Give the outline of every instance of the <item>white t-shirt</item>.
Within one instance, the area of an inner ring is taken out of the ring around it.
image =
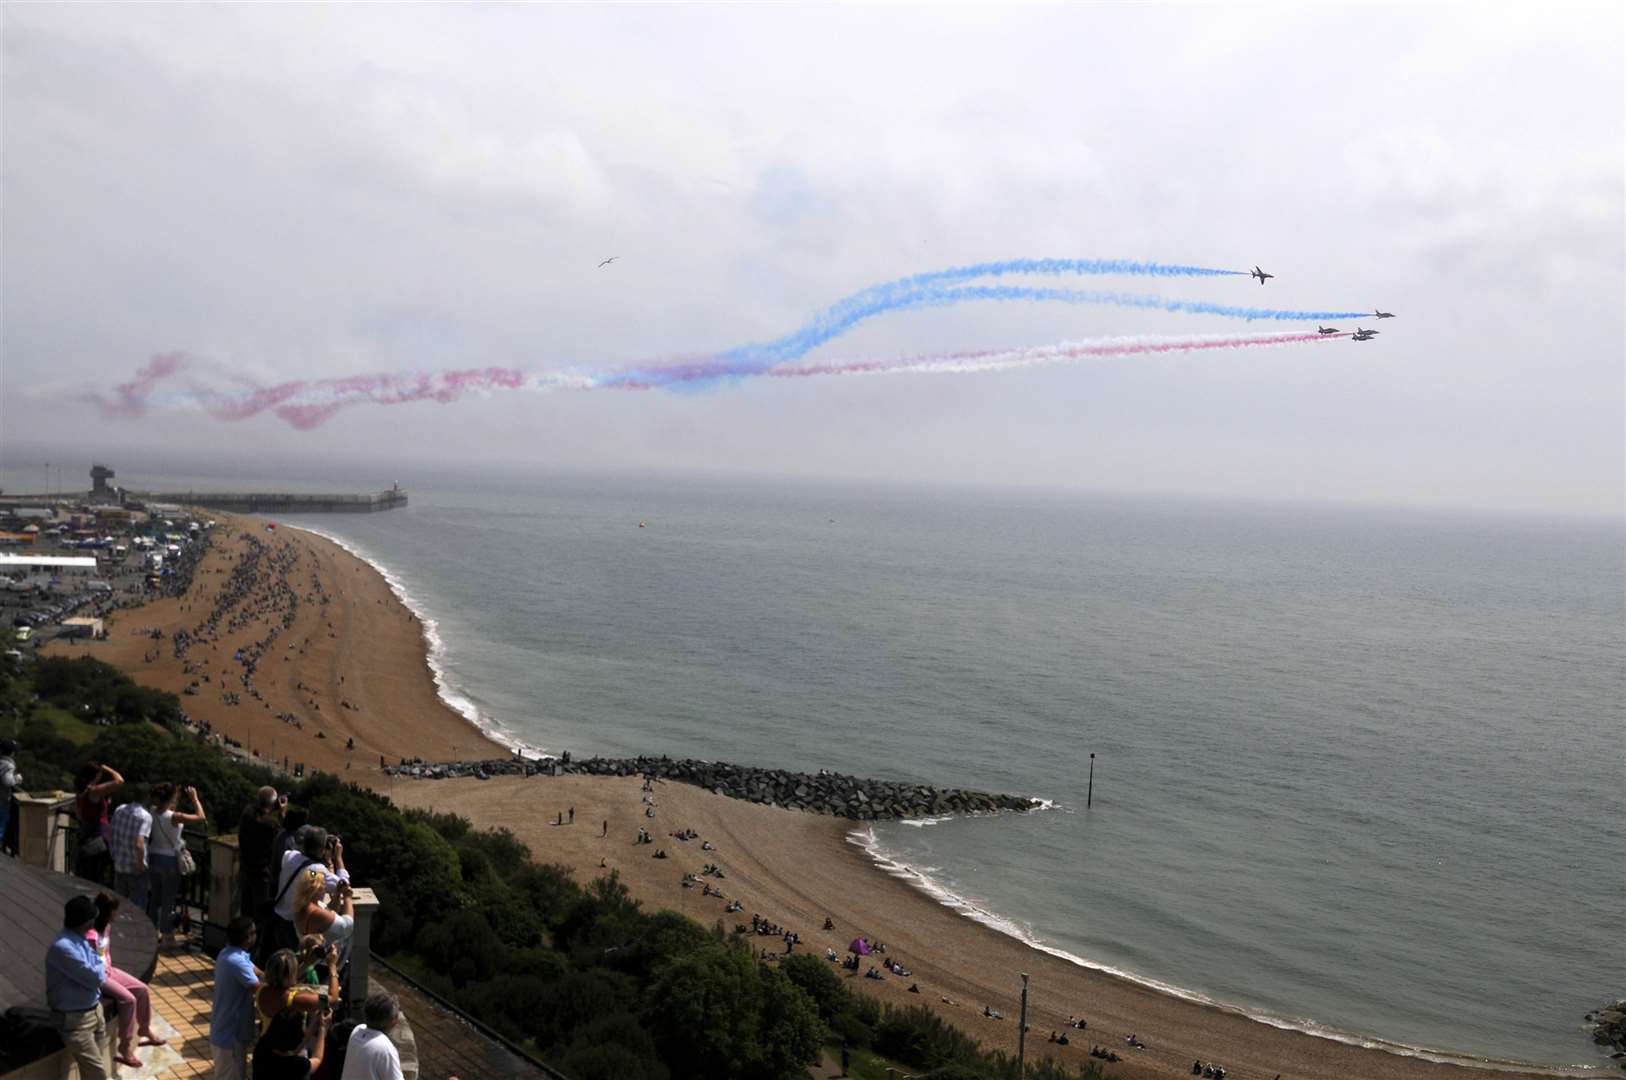
[[[178,847],[182,842],[181,834],[184,829],[184,823],[175,821],[173,810],[166,810],[159,814],[155,815],[150,837],[148,850],[150,854],[173,856],[178,855]]]
[[[348,1042],[345,1064],[340,1080],[404,1080],[397,1049],[385,1033],[360,1025],[353,1031]]]

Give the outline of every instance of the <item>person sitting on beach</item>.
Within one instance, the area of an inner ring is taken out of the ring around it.
[[[917,983],[912,983],[907,991],[915,994],[921,993]]]
[[[827,947],[825,956],[828,961],[834,962],[839,958],[833,948]]]
[[[826,916],[822,929],[826,931],[834,930],[834,924],[832,920],[829,916]]]
[[[1070,1045],[1070,1040],[1066,1033],[1062,1032],[1056,1040],[1059,1045]]]
[[[1053,1030],[1049,1035],[1047,1042],[1052,1043],[1056,1043],[1058,1040],[1057,1032]]]
[[[654,853],[653,858],[658,859],[666,859],[667,855],[663,849],[658,849],[656,853]]]
[[[1203,1075],[1203,1064],[1199,1059],[1194,1062],[1191,1071],[1191,1075],[1198,1076]]]
[[[708,851],[715,850],[715,846],[708,841],[704,841],[702,845],[702,850]]]

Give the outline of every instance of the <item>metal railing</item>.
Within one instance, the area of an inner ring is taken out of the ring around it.
[[[114,869],[110,851],[81,863],[80,848],[84,838],[78,819],[69,807],[57,810],[55,830],[63,835],[65,866],[67,872],[110,890],[114,888]],[[200,927],[209,910],[211,853],[208,837],[182,831],[182,842],[195,861],[196,872],[180,877],[176,898],[177,913],[195,908]]]

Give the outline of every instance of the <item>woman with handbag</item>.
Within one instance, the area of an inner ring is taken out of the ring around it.
[[[174,944],[175,904],[181,877],[196,870],[191,855],[186,850],[182,834],[186,824],[206,822],[206,815],[194,787],[184,788],[191,805],[190,813],[177,810],[181,789],[171,783],[160,783],[154,787],[152,794],[153,827],[148,849],[149,885],[148,915],[159,931],[161,945]]]
[[[108,847],[111,804],[110,793],[125,782],[122,777],[113,767],[91,760],[79,769],[75,779],[75,813],[79,827],[79,845],[74,874],[102,884],[110,861]]]

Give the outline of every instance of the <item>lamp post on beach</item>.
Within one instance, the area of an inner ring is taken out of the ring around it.
[[[1029,975],[1025,973],[1019,973],[1023,984],[1019,1012],[1018,1045],[1018,1080],[1025,1076],[1025,1036],[1027,1028],[1026,1017]]]
[[[1087,810],[1092,805],[1093,799],[1093,769],[1095,757],[1095,753],[1090,754],[1089,780],[1087,792]]]

